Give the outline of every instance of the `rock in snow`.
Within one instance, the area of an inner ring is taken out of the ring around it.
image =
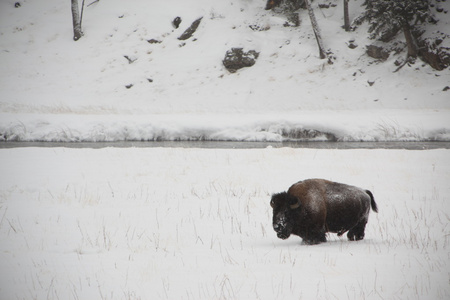
[[[200,24],[201,21],[203,17],[200,17],[191,24],[183,33],[180,37],[177,38],[180,40],[186,40],[190,38],[195,32]],[[175,25],[175,21],[174,19],[174,23]],[[178,24],[179,26],[179,23]]]
[[[243,48],[233,48],[225,53],[225,57],[223,61],[223,64],[229,72],[233,73],[242,68],[246,67],[250,67],[255,64],[256,60],[259,56],[259,53],[254,50],[250,50],[246,52],[244,52]]]

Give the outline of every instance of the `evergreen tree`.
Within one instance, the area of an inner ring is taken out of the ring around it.
[[[403,31],[406,40],[408,51],[408,57],[417,57],[418,51],[416,42],[412,32],[418,24],[425,23],[431,18],[429,0],[365,0],[363,4],[366,8],[363,19],[369,21],[369,33],[371,33],[371,38],[377,38],[383,41],[387,41],[397,34],[399,31]]]

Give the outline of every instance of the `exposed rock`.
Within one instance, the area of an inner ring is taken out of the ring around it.
[[[270,10],[275,8],[276,12],[292,12],[297,10],[300,8],[306,8],[304,0],[268,0],[266,4],[265,10]]]
[[[254,31],[266,31],[270,29],[270,26],[269,25],[263,26],[265,27],[258,25],[249,25],[249,28],[253,30]]]
[[[313,129],[291,129],[289,130],[283,130],[281,134],[284,138],[288,140],[303,141],[308,141],[312,140],[319,141],[334,141],[332,142],[338,141],[338,138],[333,134],[328,132],[324,132]]]
[[[296,11],[301,8],[306,9],[304,0],[268,0],[265,9],[268,10],[272,10],[278,14],[282,14],[286,15],[287,21],[282,25],[285,27],[296,27],[300,26],[300,19],[299,15]]]
[[[236,72],[239,69],[246,67],[250,67],[255,64],[256,60],[259,56],[259,53],[254,50],[250,50],[244,53],[243,48],[233,48],[227,51],[223,60],[223,64],[228,71],[232,73]]]
[[[182,21],[182,19],[180,17],[176,17],[172,22],[173,27],[177,29]]]
[[[354,49],[358,47],[358,45],[356,44],[354,39],[351,39],[347,44],[347,45],[350,49]]]
[[[389,56],[389,52],[384,49],[383,47],[374,45],[367,45],[366,48],[367,48],[366,52],[368,56],[369,56],[376,59],[386,60]]]
[[[294,12],[289,12],[291,13],[286,13],[287,21],[282,25],[285,27],[296,27],[300,26],[300,17],[298,13]]]
[[[191,25],[191,26],[186,29],[180,37],[177,38],[180,40],[186,40],[190,38],[195,32],[200,24],[201,21],[203,17],[200,17],[200,18],[194,21]]]
[[[162,43],[162,41],[154,39],[151,39],[146,41],[149,43],[152,44],[157,44]]]
[[[132,58],[126,55],[122,56],[129,61],[127,62],[130,64],[131,64],[137,60],[137,58],[132,57]]]
[[[379,33],[378,40],[384,42],[389,42],[393,40],[399,33],[401,31],[401,27],[399,25],[395,25]],[[372,36],[375,37],[377,36]]]
[[[423,61],[427,63],[433,68],[437,70],[442,70],[449,66],[450,66],[450,48],[444,47],[441,46],[443,40],[438,38],[434,40],[427,40],[419,42],[419,55]]]
[[[336,7],[337,5],[330,2],[331,3],[325,4],[327,3],[321,4],[319,4],[319,8],[326,9],[330,8],[331,7]]]
[[[405,64],[405,58],[401,57],[397,58],[394,62],[394,65],[398,67]]]

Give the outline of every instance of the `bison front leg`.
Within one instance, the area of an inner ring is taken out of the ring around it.
[[[309,229],[302,237],[304,244],[313,245],[328,241],[326,239],[326,233],[325,229],[321,228],[323,229],[313,228],[315,229]]]
[[[310,245],[315,245],[327,241],[326,238],[326,234],[322,232],[317,232],[319,233],[312,233],[307,237],[304,238],[303,241],[305,244]]]

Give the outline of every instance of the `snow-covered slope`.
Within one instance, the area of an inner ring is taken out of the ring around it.
[[[265,0],[196,0],[134,1],[102,0],[85,7],[82,26],[85,35],[77,42],[73,41],[70,1],[47,0],[37,2],[22,0],[19,8],[14,8],[14,1],[1,1],[0,6],[0,140],[37,140],[68,141],[180,139],[280,140],[288,138],[286,132],[312,129],[326,132],[341,140],[450,140],[450,91],[442,91],[450,82],[450,70],[436,71],[420,62],[394,73],[396,55],[392,54],[386,62],[379,63],[365,55],[365,45],[370,43],[364,25],[354,32],[345,32],[342,28],[342,1],[331,1],[338,6],[322,10],[316,6],[322,1],[315,1],[314,5],[326,47],[331,49],[336,57],[333,66],[318,58],[317,46],[306,11],[300,11],[300,27],[284,27],[285,16],[264,10]],[[261,52],[255,66],[230,74],[221,63],[226,51],[235,46]],[[193,37],[184,42],[177,39],[190,24],[200,17],[204,17]],[[361,1],[351,1],[350,16],[354,19],[361,10]],[[170,22],[178,15],[183,21],[176,30]],[[359,46],[355,50],[346,46],[351,39]],[[448,24],[445,20],[440,23],[444,31]],[[148,43],[151,38],[162,43]]]

